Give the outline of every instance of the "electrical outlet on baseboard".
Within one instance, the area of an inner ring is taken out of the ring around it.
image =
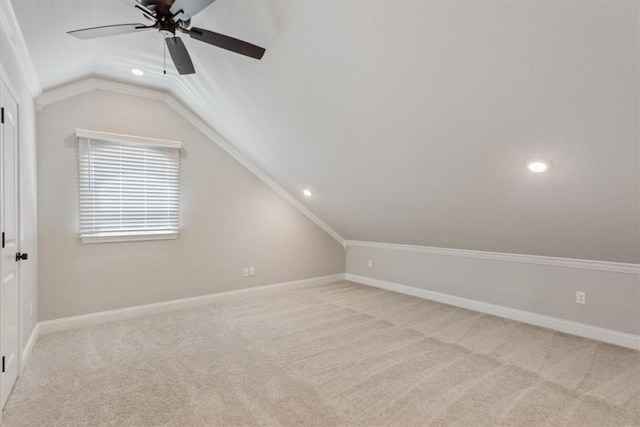
[[[371,268],[372,268],[373,263],[371,259],[369,259],[367,263],[368,267]]]
[[[576,303],[579,304],[586,304],[586,293],[582,291],[576,291]]]

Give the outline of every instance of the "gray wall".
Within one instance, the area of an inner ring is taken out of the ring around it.
[[[5,74],[4,76],[18,103],[19,162],[20,174],[20,216],[21,220],[20,241],[20,251],[29,253],[29,261],[20,263],[21,303],[20,309],[22,316],[22,344],[25,346],[38,320],[37,296],[38,292],[38,276],[37,265],[38,259],[37,234],[36,158],[35,111],[33,98],[24,79],[24,72],[20,69],[11,49],[8,44],[8,38],[3,31],[0,35],[0,63]],[[29,308],[33,304],[32,314]]]
[[[343,247],[165,104],[157,101],[96,90],[48,106],[38,114],[38,179],[40,274],[39,297],[40,321],[143,304],[246,288],[344,272],[345,260]],[[76,128],[182,141],[181,180],[181,235],[177,240],[84,244],[78,239],[77,144],[74,134]],[[255,266],[255,277],[242,278],[243,266]]]
[[[376,248],[348,246],[347,251],[347,273],[358,275],[517,309],[634,334],[640,334],[640,275],[534,264],[400,251]],[[575,304],[575,294],[578,290],[587,292],[587,305]],[[370,258],[373,264],[371,268],[366,265]]]

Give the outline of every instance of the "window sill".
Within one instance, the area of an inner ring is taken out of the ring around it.
[[[179,231],[162,231],[158,232],[142,232],[120,233],[106,233],[102,234],[80,235],[80,238],[83,243],[104,243],[117,242],[140,241],[176,239],[179,235]]]

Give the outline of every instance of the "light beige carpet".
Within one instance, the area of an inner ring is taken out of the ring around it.
[[[345,282],[266,295],[246,294],[206,306],[110,324],[40,336],[24,375],[19,379],[3,413],[4,426],[150,426],[271,425],[424,426],[611,426],[640,425],[640,353],[437,303]]]

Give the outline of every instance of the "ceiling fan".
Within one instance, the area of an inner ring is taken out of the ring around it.
[[[67,32],[71,35],[80,39],[90,39],[157,29],[165,38],[166,45],[178,72],[182,75],[196,73],[193,64],[184,42],[179,37],[175,36],[176,31],[187,34],[192,38],[242,55],[257,59],[262,59],[266,49],[238,39],[197,27],[188,28],[192,17],[214,2],[216,0],[135,0],[135,7],[153,24],[149,25],[139,24],[123,24],[88,28]]]

